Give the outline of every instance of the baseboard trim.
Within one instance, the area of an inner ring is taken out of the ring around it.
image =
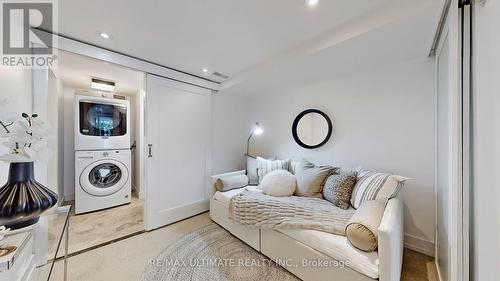
[[[437,262],[438,262],[436,258],[434,261],[435,269],[437,274],[436,275],[439,281],[443,280],[440,269],[439,268]]]
[[[131,185],[132,189],[132,194],[135,194],[138,199],[144,199],[143,192],[143,190],[139,189],[134,185],[133,184]]]
[[[153,219],[146,223],[146,230],[149,231],[159,228],[165,225],[171,224],[189,217],[205,212],[209,210],[209,200],[204,199],[173,208],[157,211]]]
[[[74,201],[75,199],[75,194],[73,193],[71,194],[65,194],[64,196],[64,200],[67,201]]]
[[[435,247],[434,246],[434,242],[409,234],[405,234],[404,244],[405,248],[407,248],[415,251],[429,256],[434,257],[434,251]]]

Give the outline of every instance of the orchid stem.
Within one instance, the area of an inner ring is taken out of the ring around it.
[[[6,133],[10,133],[10,132],[7,127],[13,124],[14,123],[9,124],[5,124],[1,121],[0,120],[0,125],[5,129]]]

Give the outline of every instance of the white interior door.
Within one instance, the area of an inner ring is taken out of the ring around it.
[[[453,0],[448,15],[436,59],[437,69],[437,155],[436,172],[436,248],[436,265],[441,281],[450,280],[457,281],[466,280],[462,270],[463,265],[462,260],[463,253],[462,242],[464,236],[462,227],[463,193],[463,174],[462,170],[464,157],[462,144],[463,136],[463,100],[462,89],[463,85],[461,67],[461,57],[462,51],[461,47],[460,14],[458,1]]]
[[[436,250],[435,257],[440,276],[444,280],[449,280],[450,263],[451,223],[451,208],[452,174],[452,107],[452,98],[450,76],[450,51],[451,47],[447,32],[446,32],[442,46],[437,58],[438,88],[438,96],[437,105],[438,109],[437,124],[437,157],[436,198],[437,202],[436,215]]]
[[[146,229],[151,230],[203,212],[208,210],[209,204],[206,185],[210,170],[209,166],[211,131],[211,91],[162,78],[152,75],[147,75],[146,112],[146,158]]]

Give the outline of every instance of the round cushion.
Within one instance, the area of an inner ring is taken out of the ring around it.
[[[263,193],[271,196],[280,197],[292,196],[296,189],[297,184],[295,176],[289,172],[285,170],[275,170],[265,175],[260,185],[261,189],[262,189]]]
[[[350,219],[345,229],[347,238],[353,246],[363,251],[370,252],[376,250],[378,246],[378,229],[385,209],[385,205],[378,201],[373,200],[371,201],[364,201]]]

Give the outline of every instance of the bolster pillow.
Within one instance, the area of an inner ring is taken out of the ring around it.
[[[350,219],[346,227],[346,235],[351,244],[362,251],[369,252],[376,250],[378,246],[378,230],[385,208],[384,204],[375,200],[362,202],[362,203]]]
[[[218,178],[215,183],[215,186],[216,190],[222,192],[240,188],[247,186],[249,181],[248,177],[245,175],[234,175],[236,176],[231,176],[223,178]]]

